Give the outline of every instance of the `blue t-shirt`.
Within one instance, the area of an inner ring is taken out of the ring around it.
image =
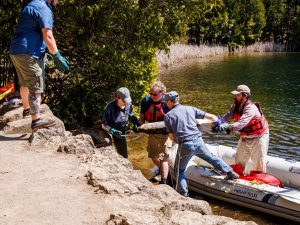
[[[191,106],[184,106],[180,104],[177,104],[176,106],[165,115],[164,120],[167,132],[169,133],[173,133],[176,142],[179,143],[186,141],[195,139],[201,136],[201,133],[197,127],[196,120],[197,119],[202,119],[204,118],[206,113],[203,111]]]
[[[51,6],[47,0],[32,0],[20,13],[19,21],[14,34],[12,40],[10,47],[10,55],[27,54],[31,55],[36,58],[40,58],[41,55],[45,52],[46,46],[44,42],[42,32],[42,28],[47,28],[52,30],[54,20]]]
[[[143,98],[141,102],[141,107],[140,114],[145,114],[150,107],[152,103],[153,104],[154,103],[150,96],[147,96]],[[163,111],[165,114],[170,111],[170,110],[165,103],[162,103],[162,107]]]
[[[126,104],[125,108],[123,109],[117,106],[117,102],[115,101],[111,101],[105,108],[104,113],[102,119],[102,123],[111,127],[112,128],[122,131],[123,134],[125,134],[126,128],[126,123],[128,122],[129,118],[132,114],[132,105],[130,104]]]

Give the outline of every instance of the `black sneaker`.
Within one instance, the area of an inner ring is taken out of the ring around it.
[[[159,184],[164,184],[168,185],[168,180],[164,178],[160,180],[162,181],[159,182]]]
[[[226,178],[225,176],[224,180],[235,180],[239,178],[239,175],[233,171],[228,173],[227,172]]]
[[[23,112],[23,118],[29,118],[31,116],[30,109],[24,109]]]
[[[148,180],[153,183],[159,183],[161,180],[160,175],[158,176],[156,176],[149,179]]]
[[[43,121],[42,119],[38,119],[33,121],[32,120],[31,126],[32,132],[35,132],[39,129],[46,128],[48,128],[55,125],[55,122],[53,121]]]

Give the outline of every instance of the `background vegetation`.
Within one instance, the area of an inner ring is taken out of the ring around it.
[[[111,93],[119,87],[126,86],[131,90],[134,102],[137,105],[142,97],[148,89],[150,83],[157,77],[156,51],[161,50],[167,50],[168,46],[176,41],[201,45],[202,43],[227,45],[232,51],[240,45],[249,45],[259,41],[271,41],[284,44],[292,51],[300,49],[300,0],[191,0],[187,1],[175,0],[86,0],[79,1],[71,0],[61,0],[59,6],[54,10],[55,20],[54,34],[62,55],[68,57],[71,63],[71,71],[67,73],[60,73],[50,66],[46,77],[47,87],[45,100],[60,118],[69,125],[76,124],[91,126],[93,122],[101,118],[103,108],[111,99]],[[0,85],[4,84],[9,79],[13,79],[11,65],[8,59],[8,51],[11,38],[15,28],[20,10],[28,1],[2,0],[0,4],[0,46],[1,74]]]
[[[225,44],[234,50],[234,47],[250,45],[256,42],[272,42],[284,44],[289,51],[300,51],[299,38],[300,29],[299,25],[300,11],[300,0],[216,0],[214,1],[206,1],[200,12],[198,17],[194,22],[189,24],[189,42],[197,44],[207,43],[210,44]]]

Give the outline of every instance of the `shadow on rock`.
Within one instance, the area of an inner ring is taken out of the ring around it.
[[[5,141],[20,140],[27,140],[29,139],[27,134],[22,134],[22,135],[15,137],[8,137],[0,135],[0,141]]]

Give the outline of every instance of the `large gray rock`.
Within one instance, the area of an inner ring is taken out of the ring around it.
[[[3,129],[5,134],[17,134],[32,133],[31,124],[31,118],[27,118],[25,119],[17,120],[10,122],[9,122],[5,125]],[[60,134],[64,132],[65,132],[65,130],[64,125],[62,121],[56,117],[50,114],[41,114],[41,119],[45,120],[43,121],[48,121],[54,124],[54,125],[48,128],[46,128],[47,130],[56,131],[54,132]],[[52,132],[51,135],[53,135]]]
[[[12,121],[5,124],[3,129],[5,134],[18,134],[31,133],[31,118],[26,118],[28,119],[24,119]]]
[[[15,109],[4,114],[2,120],[3,125],[4,123],[4,127],[3,129],[5,134],[9,134],[30,133],[32,132],[31,127],[31,118],[29,118],[23,119],[23,108],[21,107],[16,109]],[[53,115],[52,111],[51,111],[47,105],[43,104],[41,106],[41,118],[46,121],[50,121],[55,123],[55,125],[51,128],[53,129],[57,129],[61,132],[65,130],[63,122]]]
[[[85,163],[87,166],[87,175],[88,183],[95,187],[97,193],[107,194],[111,196],[118,196],[133,207],[134,215],[129,212],[120,212],[120,215],[113,215],[108,222],[108,224],[171,224],[166,222],[179,211],[192,212],[201,215],[211,215],[212,213],[210,206],[207,202],[183,197],[167,185],[154,185],[147,180],[145,178],[140,171],[133,170],[129,161],[118,155],[112,147],[108,147],[86,158]],[[138,210],[142,216],[140,217],[135,214]],[[161,223],[157,223],[158,220],[165,221]]]
[[[56,150],[59,152],[64,152],[68,154],[92,154],[94,153],[96,148],[95,147],[92,139],[91,136],[84,134],[78,134],[80,135],[73,136],[69,136],[67,140],[59,145],[58,149]]]
[[[33,133],[31,135],[29,139],[29,144],[32,146],[40,146],[40,147],[52,145],[52,148],[56,148],[62,143],[67,141],[72,135],[71,133],[65,130],[64,126],[61,125],[64,123],[56,122],[54,126],[52,127],[40,129]],[[59,119],[55,117],[51,118],[57,119]]]
[[[8,112],[3,115],[3,123],[7,124],[8,123],[13,121],[22,120],[23,120],[23,107],[18,107],[20,108],[17,108]],[[53,116],[53,114],[48,105],[44,104],[42,104],[41,107],[40,112],[42,115],[45,114]]]
[[[3,129],[5,134],[19,134],[32,133],[29,139],[29,143],[33,146],[43,146],[54,145],[59,146],[63,142],[65,142],[68,138],[72,136],[71,133],[65,130],[64,124],[61,120],[54,116],[52,112],[47,105],[43,104],[41,106],[41,119],[53,123],[53,126],[46,128],[40,129],[33,133],[31,127],[31,118],[23,119],[23,108],[18,108],[8,112],[3,115],[2,122],[4,125]]]
[[[22,107],[22,100],[17,98],[12,98],[14,99],[11,99],[7,102],[0,104],[0,117],[2,118],[4,114],[17,108]]]

